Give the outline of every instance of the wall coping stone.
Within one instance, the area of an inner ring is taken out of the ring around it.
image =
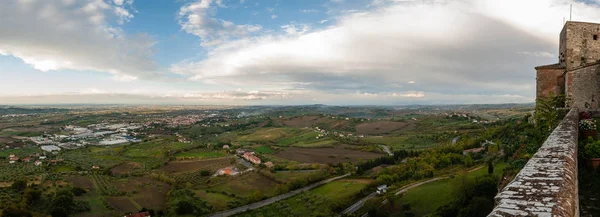
[[[543,144],[512,181],[498,193],[495,198],[497,206],[487,217],[532,216],[544,216],[579,217],[577,166],[578,126],[579,115],[577,108],[572,108],[560,123],[553,131]]]

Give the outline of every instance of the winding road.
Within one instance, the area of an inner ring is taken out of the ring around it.
[[[449,176],[441,176],[443,177],[438,177],[411,184],[412,185],[405,186],[398,190],[395,194],[395,196],[405,193],[409,190],[420,186],[424,184],[430,183],[435,181],[442,180],[450,178]],[[348,214],[353,213],[360,209],[368,199],[375,197],[378,194],[375,192],[373,192],[355,203],[343,211],[342,214]],[[480,169],[484,167],[485,166],[481,166],[474,168],[467,171],[467,173],[469,173]],[[380,203],[385,205],[388,201],[386,198],[385,200]],[[364,217],[366,214],[362,216]]]
[[[394,154],[392,153],[387,145],[380,145],[381,148],[382,146],[383,151],[385,151],[389,156],[393,156]]]
[[[208,217],[223,217],[230,216],[241,213],[260,208],[279,201],[296,195],[303,192],[314,188],[333,181],[344,178],[351,175],[350,173],[344,175],[332,178],[318,182],[308,186],[279,195],[257,202],[239,207],[229,210],[210,215]]]

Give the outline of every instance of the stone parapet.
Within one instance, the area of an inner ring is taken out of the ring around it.
[[[488,216],[493,217],[524,216],[544,216],[579,217],[577,174],[578,117],[577,109],[571,109],[569,112],[536,153],[527,163],[524,167],[510,183],[495,197],[497,206],[494,209]]]

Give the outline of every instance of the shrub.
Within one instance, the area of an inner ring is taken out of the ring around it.
[[[596,124],[594,120],[588,119],[586,120],[581,120],[579,123],[579,127],[581,131],[589,131],[596,130]]]
[[[585,145],[584,150],[585,153],[587,157],[594,158],[600,158],[600,141],[593,141],[595,142],[591,142]]]
[[[72,189],[72,193],[76,196],[80,196],[88,192],[84,189],[79,187],[75,187]]]
[[[592,117],[590,113],[585,111],[583,112],[581,112],[580,115],[580,120],[585,120],[592,119]]]

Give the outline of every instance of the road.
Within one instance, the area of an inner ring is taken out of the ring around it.
[[[236,155],[234,155],[236,158],[237,162],[241,163],[242,164],[248,168],[251,169],[255,170],[254,169],[256,168],[252,165],[253,164],[249,162]]]
[[[425,184],[436,181],[451,178],[448,176],[441,176],[443,177],[439,177],[430,179],[416,183],[403,187],[396,192],[394,196],[397,196],[408,191],[409,190],[422,185]],[[376,196],[376,192],[373,192],[357,202],[352,205],[342,212],[342,214],[354,213],[355,212],[361,208],[367,200]],[[481,166],[474,168],[467,171],[467,173],[469,173],[480,169],[484,167],[485,166]],[[388,202],[387,199],[383,201],[382,200],[382,204],[386,204]],[[361,217],[369,216],[366,214]]]
[[[344,175],[336,177],[331,178],[293,191],[273,197],[257,202],[225,211],[214,214],[208,217],[223,217],[230,216],[241,213],[260,208],[279,201],[296,195],[304,191],[306,191],[322,185],[336,180],[344,178],[351,175],[350,173]]]
[[[305,173],[316,172],[320,170],[296,170],[292,171],[288,170],[283,170],[281,171],[276,171],[276,173],[292,173],[290,172],[297,173]]]
[[[455,144],[460,137],[461,136],[457,136],[453,138],[452,141],[452,145],[456,145]]]
[[[392,153],[387,145],[380,145],[386,153],[388,153],[389,156],[393,156],[394,154]]]

